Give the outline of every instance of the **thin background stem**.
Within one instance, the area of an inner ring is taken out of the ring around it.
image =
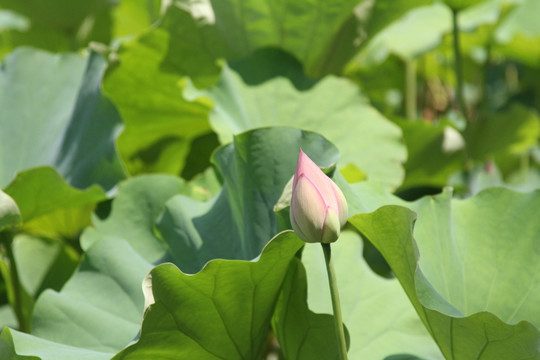
[[[409,120],[417,119],[417,93],[416,70],[416,59],[404,59],[405,64],[406,74],[406,115]]]
[[[347,351],[340,304],[338,288],[334,269],[332,261],[330,244],[321,243],[323,249],[327,271],[330,289],[333,310],[335,323],[335,330],[338,342],[339,359],[343,360],[347,360]]]
[[[12,301],[12,306],[19,325],[19,330],[23,332],[29,332],[29,330],[23,308],[22,289],[14,255],[12,247],[13,239],[13,233],[10,231],[0,232],[0,243],[2,244],[8,263],[8,268],[10,280]]]
[[[460,110],[464,118],[468,121],[468,116],[463,91],[464,87],[463,83],[462,62],[461,56],[459,35],[458,18],[459,11],[455,9],[452,9],[453,31],[453,40],[454,58],[454,62],[456,81],[456,95]]]

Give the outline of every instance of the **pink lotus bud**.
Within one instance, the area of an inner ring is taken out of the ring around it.
[[[339,238],[341,228],[347,223],[348,214],[348,207],[344,195],[334,182],[320,170],[318,166],[300,149],[293,185],[290,212],[290,218],[294,231],[303,241],[311,243],[319,242],[324,243],[334,242]]]

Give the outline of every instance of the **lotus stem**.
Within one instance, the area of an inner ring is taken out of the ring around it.
[[[334,324],[335,332],[338,342],[339,359],[343,360],[347,360],[347,349],[343,324],[340,304],[338,288],[334,269],[331,254],[331,248],[329,243],[321,243],[323,249],[328,277],[331,297],[334,316]]]
[[[456,79],[456,95],[460,110],[465,120],[468,120],[468,116],[465,102],[463,88],[464,90],[462,67],[459,34],[458,17],[459,11],[455,9],[452,9],[453,33],[454,64],[455,73]]]
[[[404,60],[406,72],[406,91],[405,95],[406,103],[406,115],[409,120],[413,120],[417,118],[417,103],[416,105],[417,97],[416,70],[416,59],[407,59]]]
[[[8,263],[9,268],[8,270],[10,279],[9,280],[11,291],[13,310],[17,319],[20,331],[29,333],[29,330],[27,320],[24,313],[20,279],[19,276],[15,258],[12,247],[13,239],[13,235],[11,231],[5,231],[0,233],[0,242],[3,246]]]

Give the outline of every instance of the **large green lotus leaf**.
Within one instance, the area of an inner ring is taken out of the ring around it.
[[[500,169],[504,172],[511,168],[516,159],[534,146],[535,146],[540,135],[540,119],[536,112],[522,105],[516,104],[512,104],[512,106],[501,112],[488,114],[484,117],[479,119],[475,122],[470,124],[465,132],[465,136],[469,154],[475,160],[480,161],[484,161],[491,158],[495,160]]]
[[[87,1],[81,0],[73,1],[69,0],[33,1],[1,0],[0,7],[11,10],[25,17],[29,21],[29,25],[26,29],[13,30],[7,33],[3,40],[7,42],[5,51],[20,46],[31,46],[53,51],[72,51],[85,46],[91,41],[96,41],[108,43],[111,37],[110,9],[115,4],[107,0],[93,0]]]
[[[414,239],[412,231],[416,215],[408,209],[394,206],[386,206],[370,214],[356,214],[349,221],[370,241],[375,245],[389,263],[419,315],[447,359],[539,359],[538,351],[540,319],[537,310],[537,305],[540,300],[540,288],[535,280],[540,254],[538,238],[540,234],[540,224],[534,219],[540,208],[540,192],[518,193],[502,188],[491,188],[465,200],[452,199],[450,190],[438,196],[423,198],[409,206],[418,212],[418,220],[414,229]]]
[[[270,322],[279,293],[291,260],[303,244],[292,232],[285,232],[278,235],[266,246],[257,261],[212,260],[196,275],[187,275],[171,264],[159,265],[150,272],[151,286],[151,293],[146,295],[151,305],[146,311],[141,332],[141,336],[137,343],[118,354],[115,359],[181,358],[218,359],[255,359],[259,357],[267,340]]]
[[[91,216],[96,204],[106,199],[106,195],[100,187],[95,185],[85,190],[81,190],[71,187],[56,170],[50,167],[40,167],[20,172],[14,180],[5,188],[5,192],[13,198],[19,207],[23,222],[22,230],[39,235],[48,236],[54,238],[59,237],[69,239],[75,239],[83,228],[90,224]]]
[[[338,157],[338,150],[320,135],[298,129],[274,127],[254,130],[235,136],[233,143],[222,147],[214,154],[213,160],[223,180],[224,186],[220,194],[209,202],[202,203],[183,196],[176,196],[167,203],[166,210],[156,226],[161,236],[171,250],[172,260],[185,273],[195,273],[208,261],[217,257],[231,259],[251,259],[257,256],[270,238],[278,232],[277,220],[273,208],[283,189],[294,173],[300,147],[318,164],[325,167],[335,164]]]
[[[3,110],[0,114],[0,188],[8,184],[14,177],[16,172],[41,165],[55,166],[72,185],[83,188],[98,183],[108,190],[123,176],[123,171],[117,158],[114,146],[114,140],[120,121],[115,109],[100,93],[99,87],[105,61],[97,53],[86,57],[74,54],[53,55],[42,51],[22,47],[6,57],[0,72],[0,106]]]
[[[199,25],[190,29],[189,38],[195,38],[206,47],[208,53],[215,57],[237,58],[244,57],[260,47],[277,47],[291,53],[304,64],[305,72],[312,76],[319,76],[331,72],[338,72],[355,50],[355,40],[358,36],[359,21],[353,11],[359,1],[351,0],[332,0],[320,3],[314,1],[290,2],[278,2],[266,0],[251,0],[240,3],[228,0],[224,1],[212,1],[206,7],[197,2],[181,10],[169,7],[168,12],[183,12],[197,19]],[[184,40],[172,38],[169,51],[174,51],[176,42]],[[177,20],[177,28],[186,26]],[[184,31],[183,36],[187,36]]]
[[[117,142],[119,152],[129,173],[133,175],[142,173],[155,172],[167,173],[179,175],[184,167],[192,142],[198,137],[210,131],[208,115],[211,104],[205,100],[186,100],[182,95],[186,82],[186,75],[196,76],[185,72],[179,74],[163,69],[162,65],[168,46],[170,35],[167,28],[170,16],[166,15],[159,25],[150,29],[138,37],[121,45],[114,57],[119,57],[109,67],[103,82],[104,91],[113,101],[118,108],[123,120],[125,127]],[[200,55],[202,45],[198,42],[189,41],[183,52],[177,52],[175,60],[189,59],[198,65],[199,73],[196,78],[208,76],[216,78],[220,68],[212,61],[205,61],[207,54]],[[187,22],[184,27],[194,22],[191,18],[191,23]]]
[[[386,183],[388,187],[394,187],[400,184],[403,174],[401,163],[405,160],[406,152],[401,140],[401,133],[398,127],[391,123],[367,103],[366,99],[360,94],[357,87],[347,80],[329,76],[320,81],[308,91],[298,91],[286,78],[276,78],[259,85],[249,86],[233,71],[225,68],[217,86],[208,92],[216,104],[210,116],[214,130],[218,133],[221,142],[229,142],[233,135],[249,129],[265,126],[293,126],[320,133],[334,143],[342,152],[341,165],[351,163],[364,171],[370,179],[380,180]]]
[[[409,300],[396,279],[385,279],[375,274],[362,258],[363,247],[361,237],[355,232],[345,230],[341,235],[338,241],[332,244],[332,255],[339,288],[343,319],[350,336],[349,358],[354,359],[381,359],[394,354],[410,354],[426,359],[442,359],[440,352],[421,322]],[[313,312],[332,314],[332,309],[324,258],[320,244],[306,244],[302,254],[302,262],[306,268],[308,287],[307,299],[310,308]],[[299,332],[307,330],[299,328]]]

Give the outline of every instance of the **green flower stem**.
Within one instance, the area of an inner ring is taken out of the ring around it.
[[[417,103],[416,105],[417,97],[416,69],[416,60],[412,59],[404,59],[406,74],[406,90],[405,94],[406,102],[406,115],[409,120],[415,120],[417,117]]]
[[[9,281],[5,281],[8,285],[8,293],[11,292],[11,298],[13,309],[19,325],[19,330],[23,332],[29,332],[29,330],[23,309],[23,303],[21,289],[21,285],[13,251],[12,249],[13,235],[12,231],[0,232],[0,242],[3,246],[4,253],[7,259],[9,268],[4,269],[9,273]]]
[[[468,116],[465,102],[464,97],[463,88],[464,90],[463,79],[462,66],[459,35],[458,18],[459,11],[455,9],[452,9],[453,31],[453,41],[455,74],[456,78],[456,95],[460,110],[464,118],[468,121]]]
[[[339,359],[343,360],[347,360],[347,350],[343,325],[342,318],[339,296],[338,288],[334,269],[332,261],[330,244],[325,243],[321,243],[323,249],[327,271],[330,289],[333,310],[335,323],[335,330],[338,342]]]

